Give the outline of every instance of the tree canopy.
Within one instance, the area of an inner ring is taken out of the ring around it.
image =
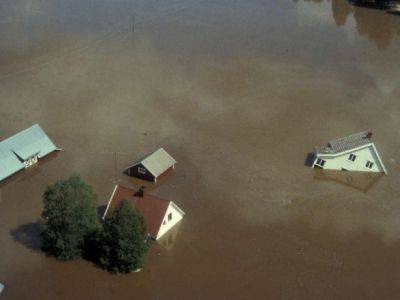
[[[148,249],[147,234],[145,222],[143,217],[127,200],[123,200],[120,206],[112,210],[109,215],[105,218],[102,229],[97,240],[99,244],[99,262],[102,267],[112,272],[128,273],[133,271],[142,267],[144,261],[144,257]]]
[[[67,260],[79,257],[83,254],[85,247],[85,241],[91,234],[99,229],[100,225],[96,209],[96,196],[89,185],[84,182],[79,175],[75,174],[66,180],[59,180],[46,188],[43,196],[44,204],[44,209],[42,213],[42,217],[45,225],[45,229],[42,234],[43,249],[61,260]]]

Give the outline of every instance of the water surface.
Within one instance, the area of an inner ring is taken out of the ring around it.
[[[400,159],[399,46],[400,17],[381,10],[355,6],[341,0],[321,1],[181,1],[5,0],[0,5],[0,138],[5,138],[37,122],[64,151],[43,161],[35,168],[18,174],[0,186],[0,282],[7,284],[3,299],[130,299],[134,297],[148,299],[266,299],[393,299],[400,295],[399,163]],[[59,262],[40,251],[38,219],[42,209],[41,196],[47,184],[78,171],[94,188],[99,196],[99,205],[105,205],[116,182],[133,185],[118,172],[135,159],[162,145],[179,161],[175,174],[150,192],[176,202],[187,214],[171,238],[153,245],[142,272],[129,275],[111,275],[85,261]],[[369,183],[364,178],[351,186],[348,178],[326,177],[321,180],[303,163],[313,147],[331,139],[370,128],[390,175]],[[117,172],[114,163],[115,151],[117,155]]]

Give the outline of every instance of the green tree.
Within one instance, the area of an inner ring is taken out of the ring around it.
[[[106,218],[103,224],[103,228],[97,240],[99,243],[99,256],[98,263],[104,268],[112,272],[128,273],[133,271],[142,267],[144,261],[144,257],[148,249],[147,232],[143,216],[126,200],[122,200],[121,205],[117,208],[112,210],[110,214]]]
[[[66,180],[59,180],[55,183],[47,187],[43,196],[44,202],[44,209],[42,213],[42,217],[45,225],[45,229],[42,234],[43,249],[61,260],[67,260],[76,258],[82,256],[85,248],[85,241],[92,233],[99,230],[100,224],[96,209],[96,196],[89,185],[84,182],[79,175],[75,174]]]

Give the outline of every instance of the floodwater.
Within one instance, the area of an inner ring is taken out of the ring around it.
[[[12,177],[0,185],[0,281],[7,286],[1,299],[395,299],[400,297],[400,60],[400,17],[378,9],[354,6],[343,0],[320,1],[224,0],[217,1],[145,0],[2,0],[0,7],[0,138],[5,138],[37,122],[63,151],[44,160],[37,166]],[[158,186],[150,188],[152,193],[174,201],[187,213],[184,221],[164,240],[153,244],[142,272],[128,275],[112,275],[85,261],[60,262],[39,251],[41,196],[47,184],[78,171],[97,191],[99,206],[106,204],[115,183],[135,185],[119,173],[131,161],[161,146],[168,150],[178,161],[176,172]],[[319,175],[305,165],[306,156],[314,147],[331,139],[371,128],[390,176],[355,178]]]

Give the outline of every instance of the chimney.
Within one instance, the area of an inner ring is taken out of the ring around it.
[[[366,136],[367,139],[371,139],[373,134],[372,131],[368,131],[368,132]]]
[[[135,196],[138,197],[143,198],[144,196],[144,192],[145,186],[141,186],[139,190],[135,193]]]

